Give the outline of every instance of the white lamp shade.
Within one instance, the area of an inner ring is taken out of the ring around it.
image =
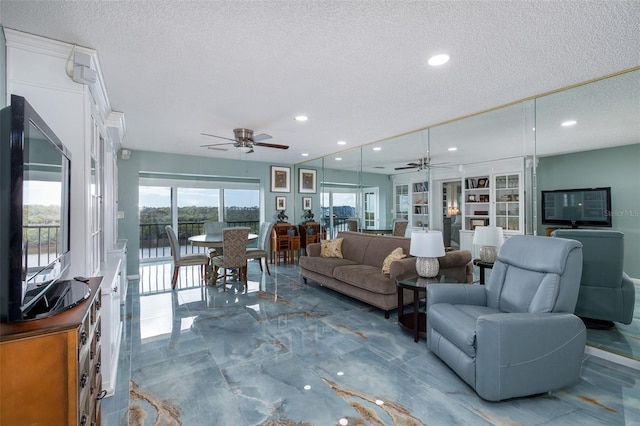
[[[442,232],[438,231],[417,231],[411,233],[410,252],[411,256],[432,258],[441,257],[445,255]]]
[[[501,227],[491,226],[476,226],[474,232],[473,244],[481,246],[489,246],[500,247],[503,243],[504,239],[503,234],[503,230]]]

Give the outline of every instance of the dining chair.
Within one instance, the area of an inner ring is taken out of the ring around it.
[[[204,223],[204,233],[207,234],[222,234],[223,229],[228,227],[228,223],[219,221],[217,222],[210,221]]]
[[[204,222],[204,234],[219,234],[221,235],[224,228],[228,227],[228,223],[220,221],[214,222],[213,220],[208,222]],[[221,254],[223,249],[218,250],[215,248],[209,248],[208,253],[211,258]]]
[[[209,256],[205,254],[197,253],[181,255],[180,251],[180,247],[178,239],[175,232],[171,226],[167,225],[165,229],[170,243],[174,266],[173,269],[172,284],[172,288],[175,289],[179,273],[180,266],[194,266],[201,265],[201,278],[206,278],[206,269],[209,264]]]
[[[270,276],[270,273],[268,263],[268,249],[267,247],[269,243],[271,234],[271,230],[273,226],[273,222],[265,222],[261,225],[259,234],[257,248],[247,248],[246,253],[248,259],[258,259],[261,272],[263,271],[262,262],[261,258],[264,258],[267,272]]]
[[[271,236],[270,259],[272,264],[274,263],[279,266],[281,257],[282,257],[285,263],[288,263],[288,259],[290,254],[290,239],[287,232],[291,225],[287,223],[277,223],[272,227]]]
[[[247,249],[246,249],[250,227],[232,227],[223,229],[223,255],[216,256],[211,259],[213,268],[213,278],[215,283],[219,277],[218,274],[218,268],[224,269],[223,280],[223,288],[226,292],[227,273],[227,269],[232,268],[237,268],[238,272],[238,280],[247,282]]]
[[[347,228],[348,231],[353,232],[358,232],[359,228],[359,220],[356,218],[349,218],[345,220],[345,221]]]
[[[394,219],[393,222],[393,236],[405,237],[403,236],[405,236],[408,225],[408,220],[400,219]]]

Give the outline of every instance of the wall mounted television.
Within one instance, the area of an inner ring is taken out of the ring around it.
[[[0,321],[11,322],[44,317],[59,312],[77,304],[87,296],[86,291],[76,281],[60,281],[70,264],[70,189],[71,155],[59,139],[23,97],[11,95],[11,105],[0,111],[0,212]]]
[[[570,226],[574,228],[581,227],[612,227],[611,202],[611,187],[601,187],[599,188],[592,188],[557,190],[550,190],[542,191],[541,204],[542,202],[542,224]]]

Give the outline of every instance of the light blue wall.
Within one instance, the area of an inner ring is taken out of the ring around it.
[[[124,218],[119,219],[118,226],[119,238],[128,238],[128,254],[127,263],[132,275],[139,268],[139,238],[138,191],[139,173],[143,172],[208,176],[219,176],[232,178],[245,177],[260,180],[261,190],[261,210],[264,214],[263,220],[274,220],[277,213],[275,209],[275,196],[283,196],[287,197],[287,211],[293,212],[294,202],[294,179],[291,180],[291,193],[270,193],[270,165],[293,167],[289,165],[237,160],[220,159],[205,157],[171,154],[143,151],[132,151],[130,160],[118,160],[118,210],[124,213]],[[289,214],[291,222],[298,222],[292,220],[294,214]]]
[[[640,278],[640,144],[624,146],[549,157],[540,158],[537,174],[538,235],[545,235],[545,227],[541,223],[541,191],[546,190],[597,187],[611,187],[612,209],[612,229],[625,233],[625,256],[624,269],[631,277]]]

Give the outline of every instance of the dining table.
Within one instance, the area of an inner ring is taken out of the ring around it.
[[[189,242],[194,246],[202,247],[206,247],[210,249],[215,249],[219,252],[219,249],[223,248],[223,233],[213,233],[211,234],[205,234],[195,235],[188,238]],[[249,233],[247,240],[247,245],[248,245],[257,240],[259,234]],[[207,275],[210,281],[213,276],[211,263],[207,268]],[[224,276],[219,276],[218,279],[222,278]]]
[[[205,234],[195,235],[188,238],[190,243],[195,246],[213,248],[223,248],[223,233],[214,233],[212,234]],[[247,245],[254,241],[258,239],[258,234],[250,233],[248,234]]]

